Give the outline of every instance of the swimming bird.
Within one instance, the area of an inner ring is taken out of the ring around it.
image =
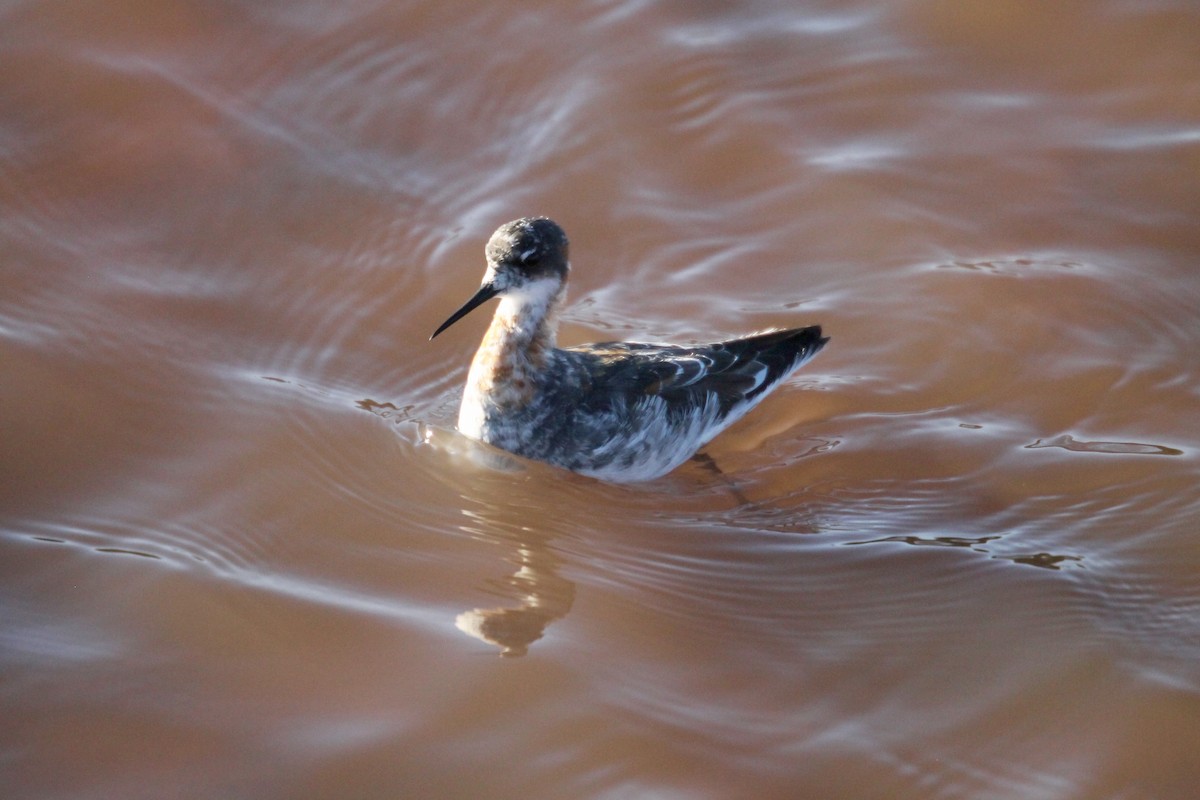
[[[820,326],[760,332],[747,337],[699,345],[606,342],[559,349],[556,345],[558,316],[564,304],[569,270],[569,242],[561,226],[546,217],[522,218],[500,226],[485,245],[486,272],[479,290],[432,333],[431,340],[484,302],[498,296],[501,301],[470,367],[458,418],[458,430],[465,435],[520,456],[542,461],[606,481],[622,482],[654,479],[678,467],[729,425],[738,420],[826,344]]]

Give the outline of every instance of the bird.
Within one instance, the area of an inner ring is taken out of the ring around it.
[[[556,339],[559,317],[565,302],[570,264],[568,239],[563,229],[548,217],[525,217],[501,225],[485,245],[486,269],[480,289],[432,333],[430,341],[479,306],[497,296],[500,302],[470,366],[457,419],[459,433],[513,454],[609,482],[620,483],[652,480],[673,471],[746,413],[823,348],[828,341],[819,325],[790,329],[772,329],[737,338],[705,344],[601,342],[558,349]]]

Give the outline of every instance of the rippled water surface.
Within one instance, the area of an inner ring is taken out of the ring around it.
[[[801,2],[380,3],[17,0],[0,4],[0,776],[6,798],[1195,798],[1200,771],[1200,10],[1188,0]],[[481,310],[430,344],[428,334],[479,285],[484,241],[499,223],[532,213],[554,216],[572,236],[573,288],[560,339],[710,340],[773,326],[823,325],[833,341],[815,361],[707,449],[722,474],[691,464],[652,483],[612,486],[533,464],[496,466],[453,431],[458,391],[486,321]]]

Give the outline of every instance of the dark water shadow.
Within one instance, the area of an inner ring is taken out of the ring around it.
[[[891,543],[900,543],[920,547],[958,548],[982,554],[992,559],[1005,560],[1018,564],[1057,571],[1068,565],[1075,564],[1082,566],[1084,559],[1080,556],[1042,552],[1015,554],[993,553],[990,543],[1005,539],[1000,535],[988,535],[976,537],[896,535],[866,540],[846,542],[845,544],[852,546]]]

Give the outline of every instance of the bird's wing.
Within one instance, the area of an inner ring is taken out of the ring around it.
[[[594,397],[617,395],[628,399],[643,395],[657,395],[670,402],[702,401],[715,394],[722,417],[734,408],[753,400],[818,352],[828,339],[822,337],[819,325],[806,328],[766,332],[739,339],[694,346],[682,346],[621,342],[582,346],[571,351],[588,354],[589,369]]]

